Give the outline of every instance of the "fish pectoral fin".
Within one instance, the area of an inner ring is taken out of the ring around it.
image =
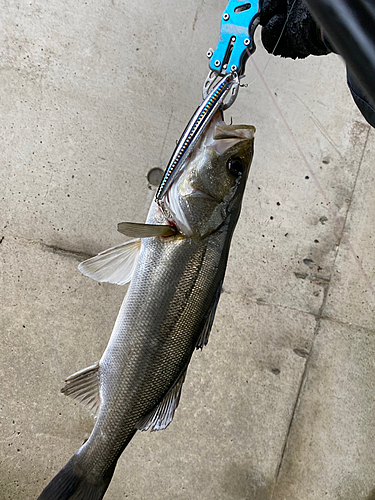
[[[138,223],[124,222],[118,223],[118,231],[123,234],[130,237],[138,238],[159,237],[163,236],[165,237],[175,235],[177,231],[173,226],[167,225],[157,225]]]
[[[203,347],[207,345],[210,333],[213,323],[217,307],[220,297],[222,289],[223,279],[219,284],[217,289],[211,306],[207,314],[203,328],[196,345],[196,349],[203,349]]]
[[[151,428],[151,432],[165,429],[170,424],[173,419],[174,413],[178,406],[181,394],[182,387],[186,376],[187,368],[185,368],[159,405],[144,417],[139,420],[136,425],[136,430],[146,431]]]
[[[99,362],[97,362],[93,365],[83,369],[71,375],[65,380],[65,384],[61,391],[64,394],[80,402],[95,416],[99,410],[101,402],[99,388]]]
[[[134,270],[138,261],[141,247],[141,239],[135,239],[111,248],[100,253],[96,256],[89,259],[79,264],[78,269],[85,275],[99,282],[106,282],[123,285],[131,281]]]

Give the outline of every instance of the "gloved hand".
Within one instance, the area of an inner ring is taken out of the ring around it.
[[[267,51],[272,54],[295,59],[298,58],[304,58],[310,55],[324,55],[330,52],[322,40],[321,31],[308,9],[302,0],[261,0],[261,5],[260,24],[263,26],[261,35],[263,44]],[[284,30],[280,39],[279,38],[284,27]]]

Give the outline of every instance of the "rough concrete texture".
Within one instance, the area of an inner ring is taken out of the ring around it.
[[[223,293],[208,347],[194,355],[173,424],[164,432],[137,434],[123,455],[105,499],[112,500],[172,499],[287,500],[370,500],[375,498],[374,403],[375,318],[374,193],[375,134],[357,111],[346,86],[344,65],[337,55],[292,62],[268,56],[259,43],[254,60],[263,73],[268,89],[249,60],[245,87],[226,116],[234,122],[256,125],[256,150],[241,217],[234,238]],[[216,43],[224,1],[148,1],[26,2],[2,2],[0,42],[0,133],[1,137],[0,208],[1,309],[0,500],[33,500],[88,436],[93,422],[83,407],[58,393],[65,377],[101,358],[125,292],[124,288],[96,283],[79,274],[77,264],[86,257],[124,240],[115,228],[118,221],[143,221],[154,193],[146,178],[151,167],[164,168],[177,139],[200,100],[201,88],[208,70],[205,51]],[[302,159],[290,131],[306,158]]]

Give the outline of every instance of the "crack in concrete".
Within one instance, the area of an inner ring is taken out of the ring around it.
[[[323,288],[323,292],[324,294],[322,302],[317,315],[315,316],[316,320],[313,338],[310,350],[306,356],[306,360],[303,372],[301,378],[292,412],[285,438],[279,462],[276,470],[275,481],[270,500],[272,500],[275,489],[277,485],[280,473],[287,448],[289,439],[294,421],[296,416],[299,405],[302,399],[302,397],[307,380],[310,361],[313,353],[315,339],[319,332],[324,309],[328,295],[330,283],[329,281]]]
[[[375,333],[375,329],[369,328],[356,323],[346,322],[332,316],[326,316],[321,313],[320,314],[321,306],[317,314],[313,312],[277,303],[269,302],[249,297],[249,300],[259,305],[278,308],[293,311],[315,317],[316,320],[330,321],[341,325],[359,328],[370,333]],[[88,259],[93,257],[98,254],[92,254],[76,250],[68,249],[54,245],[47,244],[42,241],[38,241],[19,236],[9,235],[16,240],[21,240],[28,244],[36,245],[40,247],[42,251],[45,251],[59,254],[67,257],[74,258],[80,261]],[[327,292],[325,290],[329,282],[324,278],[323,282],[318,284],[323,285],[323,302],[325,301]],[[5,240],[3,235],[0,239],[0,244]],[[336,259],[337,252],[336,251],[335,258]],[[311,354],[312,347],[310,351]]]
[[[348,326],[353,328],[357,328],[364,331],[365,332],[373,334],[375,333],[375,329],[364,326],[357,323],[350,322],[344,321],[334,317],[322,315],[323,316],[319,319],[326,321],[330,321],[334,323],[336,323],[343,326]]]
[[[309,315],[314,317],[318,317],[317,316],[314,312],[282,304],[274,302],[269,302],[265,300],[267,299],[262,298],[258,298],[248,297],[249,301],[254,303],[259,306],[273,307],[277,307],[278,308],[292,311]]]
[[[330,279],[322,283],[324,293],[322,303],[316,316],[316,320],[312,342],[310,350],[307,356],[303,372],[301,378],[292,412],[278,464],[276,469],[274,485],[271,493],[270,500],[272,500],[276,489],[284,460],[292,428],[295,421],[299,405],[301,403],[308,376],[311,359],[314,349],[315,340],[320,330],[322,319],[327,319],[333,321],[336,319],[323,316],[323,312],[325,308],[329,289],[331,285],[331,281]],[[338,254],[342,240],[348,240],[345,237],[345,228],[353,198],[362,163],[366,149],[371,127],[369,127],[363,148],[362,154],[360,159],[356,176],[345,216],[341,229],[335,254],[332,265],[331,276],[335,267]]]
[[[55,245],[50,245],[42,243],[41,244],[42,250],[44,251],[48,251],[69,257],[75,258],[79,260],[85,260],[91,258],[95,256],[95,254],[89,254],[84,252],[68,249],[63,248]]]
[[[248,300],[260,306],[270,307],[274,307],[308,315],[320,320],[329,321],[342,325],[346,326],[359,328],[363,330],[371,333],[375,333],[375,329],[363,326],[357,323],[349,322],[340,319],[333,316],[329,316],[322,314],[321,309],[321,305],[317,313],[311,311],[305,310],[274,302],[268,302],[264,299],[248,297]],[[323,288],[323,302],[325,299],[324,293],[329,293],[325,291],[330,281],[323,280],[325,281],[320,283]]]
[[[97,254],[91,254],[84,252],[72,249],[63,248],[56,245],[51,245],[47,244],[42,241],[38,241],[18,236],[10,235],[17,241],[22,242],[40,247],[41,250],[44,251],[55,253],[68,257],[77,259],[81,261],[91,258]],[[0,240],[3,241],[4,237]]]

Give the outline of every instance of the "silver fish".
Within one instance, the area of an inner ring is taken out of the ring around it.
[[[112,477],[117,461],[137,430],[163,430],[171,421],[180,398],[181,390],[193,351],[207,344],[223,282],[232,235],[240,213],[242,198],[253,154],[254,126],[225,125],[216,114],[191,156],[173,180],[163,199],[162,208],[153,201],[145,224],[121,223],[119,231],[137,238],[106,251],[80,264],[79,268],[86,275],[96,280],[122,284],[131,282],[119,313],[108,345],[100,361],[70,376],[66,381],[62,392],[84,403],[96,416],[95,426],[89,438],[41,493],[38,500],[99,500],[104,496]]]

